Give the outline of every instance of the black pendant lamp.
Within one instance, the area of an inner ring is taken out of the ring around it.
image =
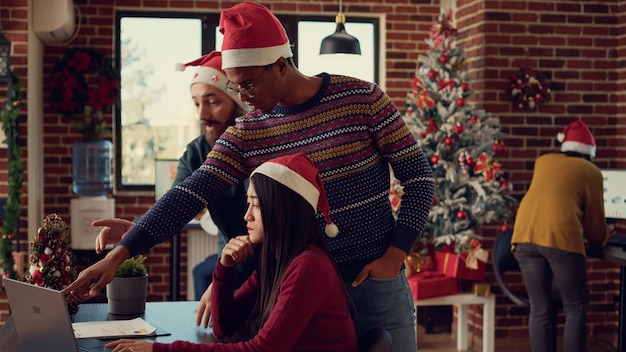
[[[335,33],[326,37],[322,41],[320,51],[320,55],[329,54],[350,54],[361,55],[360,44],[357,38],[347,33],[345,29],[345,17],[342,12],[342,5],[340,0],[339,11],[335,19],[337,25]]]

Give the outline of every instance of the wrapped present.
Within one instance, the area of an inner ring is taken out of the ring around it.
[[[473,286],[473,292],[474,296],[485,297],[487,297],[491,295],[490,286],[489,284],[481,283],[475,283]]]
[[[483,282],[486,266],[486,261],[478,260],[474,261],[475,257],[471,252],[471,250],[468,250],[459,255],[452,253],[446,253],[439,251],[435,251],[435,265],[436,271],[440,271],[446,276],[460,280],[465,280]]]
[[[409,285],[414,299],[415,301],[430,298],[454,294],[458,293],[457,280],[453,278],[445,276],[442,273],[434,271],[424,271],[426,272],[417,273],[408,278]]]

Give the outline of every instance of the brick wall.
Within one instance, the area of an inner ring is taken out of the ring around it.
[[[626,169],[626,122],[624,61],[626,6],[612,0],[580,1],[515,1],[455,0],[459,44],[465,46],[474,93],[470,101],[501,120],[504,141],[509,147],[508,152],[500,158],[504,168],[510,171],[515,196],[521,199],[530,182],[534,159],[540,154],[558,149],[554,137],[566,123],[579,117],[589,125],[598,142],[597,166]],[[428,49],[425,43],[432,22],[439,13],[439,0],[355,1],[344,1],[345,13],[386,13],[384,45],[386,50],[386,89],[398,106],[402,107],[409,83],[417,66],[417,57]],[[79,138],[45,102],[43,121],[28,121],[27,112],[23,110],[21,115],[20,144],[26,159],[26,123],[44,123],[44,213],[56,212],[69,223],[69,201],[73,196],[71,189],[71,144]],[[214,11],[234,5],[236,1],[73,0],[83,15],[83,26],[71,46],[90,46],[109,54],[113,53],[114,13],[116,7],[154,9]],[[617,293],[618,271],[615,265],[589,259],[589,277],[592,301],[589,310],[589,329],[602,326],[612,332],[616,331],[617,320],[614,307],[610,304]],[[511,105],[508,87],[510,77],[519,67],[527,65],[548,76],[553,93],[550,101],[536,110],[519,110]],[[24,88],[28,87],[26,62],[27,48],[27,0],[3,0],[0,12],[4,34],[13,42],[12,67],[24,80]],[[527,336],[527,317],[506,314],[512,305],[500,293],[489,266],[486,279],[498,297],[496,337]],[[149,255],[151,277],[150,300],[164,300],[168,299],[169,261],[169,244],[165,243],[154,248]],[[273,11],[287,13],[325,11],[331,21],[338,10],[335,0],[304,1],[263,1]],[[143,213],[152,203],[153,194],[116,194],[116,214],[120,217],[131,219]],[[62,46],[46,46],[44,53],[44,81],[49,78],[53,67],[68,47]],[[0,159],[0,198],[6,191],[6,157]],[[487,227],[484,232],[486,248],[491,248],[496,229]],[[6,318],[7,304],[0,300],[1,321]],[[480,330],[480,313],[473,311],[476,331]],[[23,207],[21,228],[26,229],[26,207]],[[0,86],[0,97],[6,96],[5,86]],[[185,293],[184,277],[181,286]]]

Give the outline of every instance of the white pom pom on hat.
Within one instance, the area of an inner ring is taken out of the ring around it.
[[[339,233],[339,229],[332,221],[330,217],[330,208],[327,196],[320,177],[317,168],[306,154],[302,153],[291,155],[271,159],[262,164],[253,171],[251,176],[257,173],[267,176],[289,188],[304,198],[312,207],[316,213],[318,209],[324,216],[326,225],[325,232],[328,237],[335,237]]]
[[[245,1],[221,12],[219,23],[219,30],[224,36],[221,49],[223,57],[222,68],[226,69],[240,67],[265,66],[273,63],[281,57],[289,58],[293,56],[286,31],[281,23],[267,7],[255,2]]]
[[[557,134],[557,138],[561,143],[561,151],[564,152],[570,151],[588,155],[591,157],[595,157],[596,153],[596,142],[591,132],[585,123],[580,120],[576,120],[567,125],[563,130],[563,131]]]
[[[239,99],[238,94],[226,90],[225,86],[228,81],[225,73],[222,69],[222,54],[218,51],[212,51],[211,53],[204,55],[199,58],[184,64],[180,63],[176,63],[175,68],[178,71],[185,71],[186,68],[190,66],[198,66],[190,83],[190,86],[196,83],[204,83],[212,86],[218,89],[229,97],[241,108],[245,111],[249,111],[249,107]]]

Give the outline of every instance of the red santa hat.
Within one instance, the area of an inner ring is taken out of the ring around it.
[[[584,122],[580,120],[576,120],[567,125],[562,132],[558,133],[557,138],[561,143],[561,151],[563,152],[572,151],[588,155],[591,157],[595,157],[596,153],[596,145],[594,137]]]
[[[249,107],[239,99],[238,94],[229,91],[224,88],[228,80],[225,73],[222,69],[222,54],[218,51],[214,51],[197,59],[184,64],[179,63],[175,64],[178,71],[184,71],[189,66],[198,66],[191,81],[190,86],[196,83],[204,83],[217,88],[232,99],[237,105],[245,111],[249,111]]]
[[[285,156],[269,160],[259,166],[252,174],[258,173],[267,176],[289,188],[304,198],[313,208],[316,213],[319,208],[325,218],[326,225],[325,230],[326,236],[335,237],[339,231],[337,227],[332,221],[330,217],[330,208],[326,194],[320,177],[317,168],[306,154],[302,153]]]
[[[246,1],[221,12],[219,24],[219,30],[224,36],[221,49],[223,57],[222,69],[239,67],[262,66],[272,64],[281,57],[289,58],[293,56],[287,35],[283,26],[277,18],[270,12],[268,8],[258,3]]]

